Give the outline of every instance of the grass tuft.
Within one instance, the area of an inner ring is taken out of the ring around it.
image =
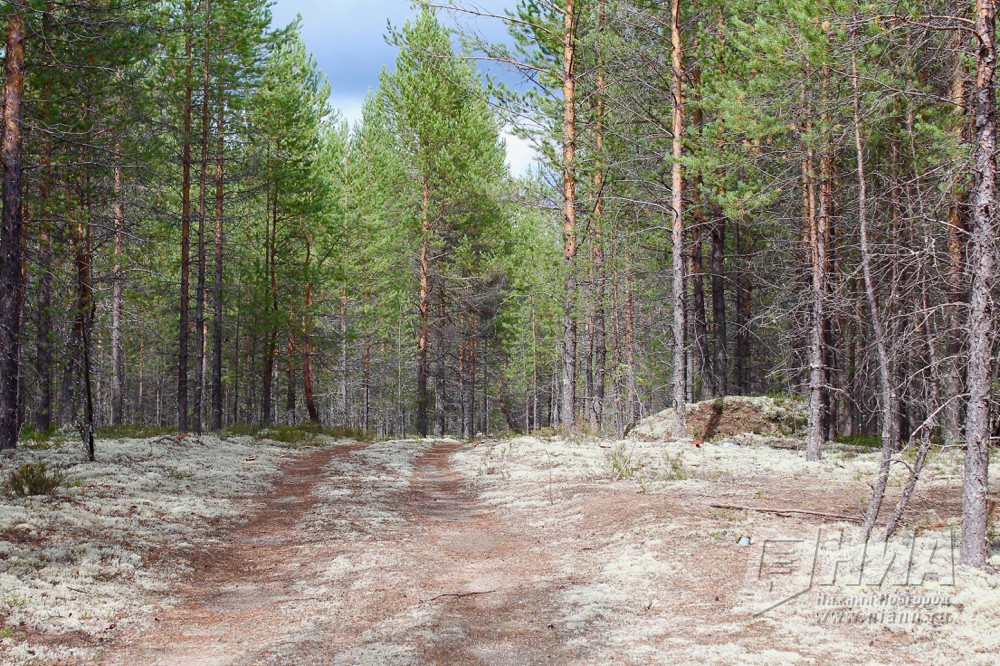
[[[40,461],[32,463],[25,463],[16,469],[9,471],[4,479],[3,487],[8,493],[20,497],[25,497],[39,495],[51,495],[65,481],[65,475],[59,470],[50,471],[44,461]]]

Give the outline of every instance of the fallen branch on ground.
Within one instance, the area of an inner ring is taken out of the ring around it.
[[[447,597],[459,598],[463,598],[478,595],[490,594],[498,591],[494,589],[495,590],[481,591],[476,591],[457,593],[442,593],[427,600],[428,602]]]
[[[808,515],[846,521],[853,522],[860,522],[860,517],[806,510],[786,508],[755,507],[723,504],[710,504],[711,508],[752,511],[759,512],[779,514],[797,514]]]

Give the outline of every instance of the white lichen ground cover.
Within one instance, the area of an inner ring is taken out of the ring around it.
[[[236,436],[227,440],[209,436],[181,440],[155,439],[100,440],[97,444],[97,463],[86,463],[78,443],[66,443],[42,450],[21,449],[0,459],[0,476],[25,463],[41,460],[65,473],[67,479],[54,495],[19,498],[0,496],[0,664],[47,663],[55,659],[86,655],[91,645],[136,622],[144,622],[150,593],[169,591],[172,580],[185,571],[183,553],[204,536],[211,520],[237,517],[237,499],[267,485],[286,450],[277,443]],[[161,559],[164,550],[174,554]]]
[[[63,657],[87,655],[88,643],[130,625],[129,642],[97,653],[107,663],[188,664],[196,657],[218,663],[412,664],[489,662],[530,663],[542,654],[556,663],[609,664],[991,663],[1000,650],[997,554],[986,572],[938,567],[922,586],[883,584],[852,585],[862,547],[853,541],[851,522],[716,508],[710,504],[797,508],[856,515],[863,506],[878,454],[831,447],[821,463],[808,463],[801,452],[751,445],[756,438],[740,438],[741,445],[525,437],[478,444],[422,440],[353,444],[322,453],[323,468],[308,465],[310,485],[292,498],[302,507],[293,523],[281,521],[284,497],[271,494],[258,512],[281,525],[256,520],[224,532],[208,531],[209,521],[253,509],[237,498],[269,485],[283,451],[249,439],[161,444],[148,440],[100,443],[101,464],[84,464],[75,449],[19,453],[19,463],[40,457],[68,467],[69,488],[60,497],[2,501],[0,575],[0,617],[15,631],[0,644],[0,663],[49,663]],[[932,539],[945,540],[956,522],[962,470],[957,450],[934,451],[906,524],[919,529],[915,561],[933,560]],[[816,565],[824,577],[837,570],[836,581],[810,582],[810,568],[798,567],[769,587],[759,573],[766,542],[783,539],[809,544],[820,529],[846,531],[847,539],[823,546]],[[872,598],[887,612],[920,607],[933,615],[924,622],[842,621],[846,612],[870,613]],[[201,568],[211,559],[213,533],[230,556],[221,569],[183,578],[185,551],[197,550]],[[890,493],[897,493],[905,479],[906,465],[894,465]],[[764,605],[804,589],[809,592],[758,616]],[[258,566],[233,570],[231,563],[246,560]],[[905,555],[906,533],[893,546]],[[138,631],[156,615],[153,632]],[[753,539],[750,547],[736,544],[741,535]]]
[[[758,446],[693,446],[691,442],[603,441],[526,437],[465,448],[453,457],[454,465],[474,481],[482,499],[504,510],[518,512],[525,522],[563,530],[586,529],[590,502],[582,499],[631,485],[645,506],[658,495],[669,501],[691,498],[690,512],[624,516],[616,538],[596,538],[590,553],[568,552],[560,564],[587,579],[561,594],[563,621],[588,628],[578,639],[594,650],[594,663],[627,655],[627,660],[667,663],[680,658],[706,663],[821,663],[833,658],[840,663],[994,663],[1000,651],[1000,553],[994,551],[986,572],[962,568],[948,548],[958,517],[933,506],[908,513],[909,524],[885,551],[881,545],[866,550],[857,541],[853,523],[710,508],[711,503],[824,510],[824,494],[831,505],[861,511],[879,454],[842,448],[828,451],[822,463],[807,463],[802,452]],[[961,455],[953,449],[933,452],[917,494],[961,496]],[[775,586],[764,590],[759,568],[766,542],[795,541],[807,557]],[[704,589],[716,572],[697,572],[698,567],[734,567],[731,576],[740,579],[727,609],[708,608],[702,621],[687,617],[694,599],[711,598],[711,590]],[[894,464],[889,491],[898,493],[909,471],[905,464]],[[765,605],[804,590],[809,592],[758,617]],[[818,533],[824,540],[813,568],[809,560]],[[668,614],[636,611],[636,605],[669,607]],[[739,536],[752,536],[753,546],[736,546]],[[842,531],[843,540],[830,546],[830,534]],[[729,549],[735,558],[719,561],[716,555]],[[683,589],[685,578],[703,589]],[[993,463],[991,479],[1000,473],[1000,463]],[[907,570],[914,574],[902,585]]]

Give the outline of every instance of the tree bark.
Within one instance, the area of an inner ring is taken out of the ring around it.
[[[736,252],[741,258],[741,272],[736,281],[734,352],[734,376],[737,391],[741,394],[746,394],[751,390],[750,327],[752,308],[752,287],[751,274],[752,240],[748,226],[737,220],[735,225],[736,237]]]
[[[90,461],[95,461],[95,434],[93,388],[91,372],[91,362],[90,339],[94,314],[92,275],[92,263],[91,232],[92,208],[89,179],[83,178],[80,187],[81,211],[76,227],[75,247],[77,276],[77,310],[75,320],[76,335],[82,347],[83,411],[83,421],[81,425],[81,435]]]
[[[990,430],[990,401],[992,389],[993,319],[991,294],[995,282],[996,224],[996,101],[995,78],[996,56],[995,42],[996,0],[980,0],[976,14],[975,30],[978,41],[976,57],[977,69],[974,105],[976,139],[974,157],[974,175],[970,269],[972,278],[968,327],[969,359],[967,381],[969,399],[965,425],[966,455],[964,474],[963,511],[960,559],[962,564],[979,567],[985,565],[987,553],[988,505],[987,501]]]
[[[426,175],[423,180],[422,195],[422,236],[419,260],[418,336],[417,399],[417,411],[416,418],[418,435],[426,437],[429,431],[428,413],[429,405],[428,385],[429,373],[429,356],[428,352],[430,308],[429,246],[430,236],[429,186]]]
[[[185,37],[185,62],[184,125],[182,141],[182,209],[181,232],[181,276],[180,313],[178,349],[177,417],[178,429],[182,432],[187,432],[189,426],[188,400],[189,340],[190,322],[189,318],[190,298],[190,237],[191,215],[191,161],[192,102],[193,94],[192,78],[193,72],[191,27],[187,25]],[[185,2],[185,20],[190,19],[192,8],[191,0]]]
[[[286,386],[285,417],[284,421],[286,425],[295,425],[296,405],[295,358],[296,356],[295,341],[292,327],[290,327],[287,343]]]
[[[957,178],[952,186],[948,202],[946,290],[947,297],[946,314],[948,325],[946,331],[946,357],[943,369],[943,380],[946,404],[942,417],[942,437],[946,443],[959,442],[962,437],[962,423],[963,401],[960,397],[964,390],[963,379],[964,323],[967,315],[968,289],[965,272],[965,250],[969,232],[967,217],[965,173]],[[968,141],[965,109],[966,97],[966,66],[963,58],[968,54],[964,46],[965,33],[955,30],[952,47],[956,51],[949,96],[955,121],[955,132],[959,143]],[[957,10],[961,15],[969,3],[959,0]]]
[[[685,333],[686,325],[685,318],[683,190],[683,169],[681,160],[683,155],[683,113],[684,109],[683,88],[683,56],[680,26],[680,0],[672,0],[671,11],[671,32],[673,76],[672,105],[672,125],[673,129],[671,195],[672,221],[673,327],[674,343],[673,374],[673,401],[675,413],[673,436],[678,439],[686,437],[686,383],[685,370],[686,346]]]
[[[224,234],[224,193],[225,105],[221,98],[221,84],[217,103],[218,113],[217,122],[215,188],[214,270],[213,295],[213,334],[212,401],[212,413],[211,428],[216,431],[222,430],[223,421],[223,389],[222,380],[223,358],[223,326]]]
[[[826,251],[828,212],[829,199],[825,196],[828,160],[825,154],[820,157],[821,166],[819,208],[817,212],[815,192],[817,186],[813,183],[812,170],[813,161],[811,149],[806,148],[803,166],[803,184],[806,191],[807,204],[806,209],[810,250],[811,284],[811,314],[808,357],[809,367],[809,399],[807,433],[807,460],[818,461],[821,457],[822,446],[826,439],[825,419],[826,409],[826,381],[824,343],[827,256]],[[828,67],[824,66],[822,77],[824,85],[829,75]]]
[[[341,292],[340,333],[340,373],[341,371],[339,394],[341,419],[344,426],[349,425],[351,420],[348,390],[349,371],[348,362],[349,343],[348,339],[349,327],[348,317],[349,313],[349,293],[346,275]]]
[[[122,186],[122,170],[120,164],[116,162],[114,169],[114,200],[113,207],[114,229],[114,256],[110,331],[111,339],[111,359],[112,425],[118,425],[122,422],[124,403],[124,364],[122,335],[121,331],[124,311],[122,261],[125,219]],[[116,149],[116,161],[121,159],[120,144]]]
[[[37,307],[38,311],[38,321],[36,333],[36,346],[35,369],[39,391],[39,402],[35,417],[35,428],[40,432],[47,432],[52,425],[53,395],[52,391],[53,377],[53,357],[52,353],[53,337],[52,297],[53,265],[53,248],[51,228],[46,220],[50,216],[48,202],[50,194],[50,182],[47,176],[41,175],[39,185],[40,206],[42,219],[39,224],[39,267]],[[47,145],[43,150],[43,168],[50,163],[50,155],[51,146]]]
[[[594,152],[595,156],[594,184],[595,200],[593,213],[594,225],[593,258],[595,283],[593,299],[594,311],[593,336],[594,390],[591,399],[591,418],[599,430],[603,427],[607,357],[605,301],[606,297],[606,273],[604,243],[604,208],[605,166],[604,162],[606,81],[605,76],[605,60],[603,44],[599,42],[597,46],[597,67]],[[598,0],[598,35],[604,32],[606,21],[606,0]]]
[[[566,273],[564,286],[562,370],[561,385],[561,426],[566,429],[574,429],[576,420],[576,359],[577,327],[575,315],[576,295],[576,259],[577,251],[576,228],[576,75],[575,63],[577,42],[576,34],[578,13],[574,0],[566,0],[564,10],[564,22],[562,76],[563,110],[562,153],[563,224],[564,228],[564,260]]]
[[[695,359],[694,368],[701,378],[700,387],[696,387],[693,396],[695,401],[700,400],[703,394],[711,395],[715,393],[715,385],[709,340],[704,288],[704,268],[700,224],[703,220],[696,219],[694,226],[691,230],[689,258],[689,270],[692,288],[691,310],[690,314],[697,353],[692,355]]]
[[[267,238],[265,252],[265,261],[270,281],[271,299],[271,318],[264,358],[264,366],[261,408],[261,423],[264,428],[270,427],[272,420],[272,393],[274,368],[277,346],[279,311],[278,293],[276,269],[276,244],[278,213],[278,194],[274,191],[271,195]]]
[[[21,282],[22,191],[23,113],[26,25],[25,14],[27,3],[23,0],[14,0],[8,19],[4,73],[3,104],[4,104],[2,153],[3,169],[3,203],[0,224],[0,450],[16,448],[19,431],[18,423],[20,334],[19,297]]]
[[[312,311],[313,303],[313,288],[311,276],[306,278],[305,291],[305,306],[302,321],[303,332],[302,351],[302,368],[303,388],[307,411],[310,421],[316,424],[320,423],[319,413],[315,403],[313,369],[313,338],[315,334]],[[306,258],[305,263],[307,275],[310,271],[312,236],[306,239]]]
[[[712,244],[711,279],[712,303],[712,321],[713,341],[712,348],[715,397],[728,395],[728,369],[729,363],[728,346],[725,277],[725,244],[726,218],[720,213],[713,222],[711,234]]]
[[[209,128],[211,123],[209,99],[210,77],[210,45],[211,0],[204,0],[205,4],[204,30],[203,75],[201,119],[201,148],[199,194],[199,211],[197,235],[197,276],[196,299],[196,361],[193,418],[194,432],[200,435],[202,431],[203,404],[205,381],[206,343],[206,319],[205,314],[207,266],[205,235],[207,215],[209,145]]]

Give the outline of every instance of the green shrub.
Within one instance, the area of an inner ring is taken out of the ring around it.
[[[375,440],[377,436],[374,431],[369,431],[359,428],[344,426],[334,426],[324,431],[328,436],[339,439],[352,439],[361,442],[371,442]]]
[[[57,470],[50,471],[44,461],[39,461],[34,463],[25,463],[16,469],[9,471],[4,479],[4,487],[7,492],[19,497],[25,497],[37,495],[51,495],[64,482],[65,476],[61,471]]]
[[[99,428],[96,433],[97,438],[104,439],[141,439],[166,435],[177,433],[177,428],[170,426],[163,426],[143,424],[121,424],[116,426],[110,426]]]
[[[19,434],[18,439],[23,442],[38,443],[44,443],[51,439],[56,435],[58,431],[54,425],[44,430],[38,430],[34,427],[30,425],[25,425],[21,430]]]
[[[662,474],[664,480],[671,481],[679,481],[689,479],[689,474],[683,463],[683,458],[679,453],[672,455],[664,451],[662,454],[663,461],[665,468]]]
[[[632,460],[632,452],[626,450],[625,444],[620,444],[613,449],[605,453],[605,460],[608,466],[613,481],[626,480],[634,477],[639,467],[639,463]]]
[[[836,438],[836,442],[847,445],[854,446],[877,449],[881,449],[882,445],[881,437],[873,436],[856,435],[854,436],[841,436]]]
[[[297,444],[308,445],[318,443],[321,435],[337,439],[352,439],[358,441],[374,441],[375,433],[357,428],[342,426],[336,426],[329,428],[323,428],[320,424],[306,422],[301,424],[289,425],[278,425],[260,432],[259,436],[275,441],[290,444]]]
[[[236,423],[229,426],[225,429],[223,434],[225,437],[238,436],[250,436],[252,437],[258,435],[259,430],[256,426],[243,423]]]
[[[310,425],[280,425],[272,427],[259,433],[260,436],[274,441],[289,444],[311,444],[316,441],[318,433],[316,429]]]

